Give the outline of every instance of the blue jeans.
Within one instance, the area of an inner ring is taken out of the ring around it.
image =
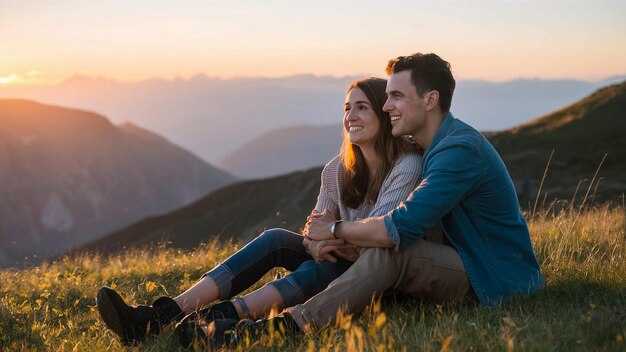
[[[323,290],[335,279],[348,269],[352,263],[339,257],[337,263],[328,262],[316,263],[306,251],[302,244],[303,236],[285,229],[271,229],[264,232],[212,270],[202,276],[208,276],[216,283],[222,300],[229,299],[251,286],[270,270],[277,267],[282,267],[292,272],[283,278],[268,283],[276,288],[281,295],[284,307],[290,307],[302,303]]]

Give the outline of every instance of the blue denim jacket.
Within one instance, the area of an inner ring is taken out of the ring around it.
[[[422,181],[408,199],[384,217],[385,227],[397,250],[411,245],[440,220],[447,238],[459,254],[476,295],[483,304],[491,306],[516,294],[532,294],[544,283],[531,242],[527,226],[521,213],[516,193],[511,179],[503,162],[494,148],[478,131],[448,113],[444,118],[432,142],[424,156],[424,171]]]

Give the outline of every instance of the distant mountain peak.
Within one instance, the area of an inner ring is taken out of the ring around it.
[[[602,94],[609,94],[612,96],[622,93],[626,90],[626,80],[624,80],[624,81],[616,83],[611,84],[605,87],[600,88],[594,92],[591,96],[592,97]]]
[[[273,176],[324,164],[339,152],[342,140],[342,125],[338,124],[317,126],[311,125],[299,125],[279,128],[267,131],[263,133],[234,151],[222,159],[218,165],[225,170],[241,178],[259,178]]]
[[[234,177],[208,164],[189,152],[169,142],[165,138],[131,123],[115,126],[106,117],[90,112],[43,104],[28,100],[8,99],[0,101],[0,246],[0,265],[11,264],[25,257],[43,258],[88,241],[145,216],[158,214],[189,204],[213,190],[233,181]]]
[[[202,73],[199,73],[194,75],[187,80],[190,82],[207,82],[216,80],[216,78],[212,78]]]
[[[150,131],[137,125],[130,122],[125,122],[117,126],[125,132],[134,135],[145,138],[152,139],[165,142],[170,143],[167,139],[160,135]]]
[[[89,133],[94,130],[112,132],[115,128],[112,123],[105,117],[97,113],[83,110],[63,107],[56,105],[43,104],[32,100],[20,99],[0,99],[0,131],[6,131],[21,134],[27,133],[50,134],[81,130],[82,133]]]

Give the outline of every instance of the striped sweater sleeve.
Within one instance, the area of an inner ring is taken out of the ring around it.
[[[332,213],[336,215],[339,213],[338,202],[338,196],[337,186],[338,178],[339,156],[335,156],[323,169],[321,175],[321,183],[320,190],[314,210],[322,213],[324,209],[328,209]]]
[[[410,194],[417,187],[422,168],[422,157],[415,153],[407,153],[400,157],[384,181],[379,192],[378,198],[374,208],[370,213],[369,217],[381,216],[386,214],[397,207],[401,202],[405,201]]]

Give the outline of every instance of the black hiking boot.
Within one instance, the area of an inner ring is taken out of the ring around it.
[[[136,307],[132,307],[126,304],[119,294],[112,288],[104,286],[99,289],[97,294],[96,301],[99,313],[105,324],[114,332],[119,336],[120,340],[123,345],[132,345],[144,340],[149,336],[154,336],[159,334],[162,328],[170,323],[183,317],[183,312],[172,298],[168,297],[160,297],[150,306],[140,305]]]
[[[184,337],[179,336],[184,347],[188,347],[192,346],[197,347],[218,349],[224,347],[233,347],[245,340],[252,341],[256,341],[265,335],[278,333],[283,336],[291,336],[301,331],[289,313],[284,313],[271,319],[264,319],[255,321],[249,320],[217,319],[207,325],[188,325],[189,329],[185,333]]]
[[[235,344],[247,339],[250,341],[258,341],[262,336],[272,334],[278,334],[284,337],[289,337],[302,331],[289,313],[283,313],[270,319],[263,319],[255,321],[249,320],[241,320],[237,325],[232,339]]]
[[[192,347],[206,349],[217,349],[224,347],[234,346],[237,342],[235,335],[235,328],[240,320],[226,319],[217,319],[205,325],[203,324],[188,324],[176,329],[181,345],[186,348]]]
[[[218,324],[220,331],[234,326],[240,319],[240,318],[232,302],[228,301],[224,301],[216,304],[209,308],[206,308],[188,315],[179,323],[176,325],[175,332],[178,337],[181,344],[185,347],[191,346],[194,342],[199,343],[207,344],[207,334],[204,332],[209,330],[214,333],[215,323],[213,328],[209,328],[210,323],[219,320],[225,320],[230,322],[228,323],[222,322]]]

